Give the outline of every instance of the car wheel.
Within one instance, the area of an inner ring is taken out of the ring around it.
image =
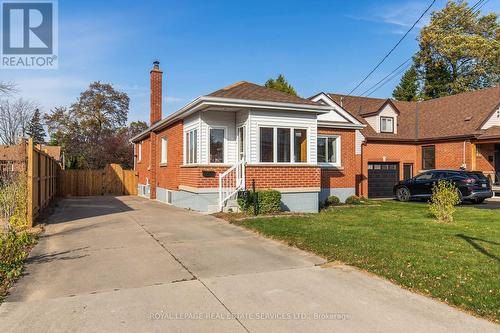
[[[405,187],[401,187],[397,189],[396,193],[396,197],[398,201],[406,202],[410,200],[411,196],[409,189]]]
[[[476,198],[478,199],[474,199],[473,202],[475,204],[480,204],[484,202],[485,200],[485,198]]]
[[[463,202],[463,197],[462,192],[458,189],[457,188],[457,192],[458,194],[459,200],[457,204],[457,205],[461,205],[464,201]]]

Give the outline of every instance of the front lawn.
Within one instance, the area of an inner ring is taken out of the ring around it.
[[[317,253],[331,261],[337,260],[377,274],[407,288],[439,299],[494,321],[500,321],[500,211],[462,207],[457,208],[455,223],[447,224],[436,223],[428,212],[428,205],[419,203],[403,203],[388,201],[383,201],[373,205],[331,208],[318,214],[295,217],[279,217],[251,219],[233,222],[268,236],[285,241],[294,246]]]

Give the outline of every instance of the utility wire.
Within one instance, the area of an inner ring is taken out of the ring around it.
[[[431,3],[419,17],[412,25],[407,31],[400,39],[392,48],[379,62],[363,79],[360,83],[359,83],[349,92],[347,96],[349,96],[363,84],[380,66],[389,56],[399,45],[410,32],[430,9],[434,4],[437,0],[433,0]]]
[[[375,92],[391,81],[405,71],[410,67],[411,67],[411,64],[409,64],[398,71],[392,76],[388,78],[387,79],[387,80],[366,95],[365,96],[365,97],[369,97],[370,96]]]
[[[386,79],[403,66],[407,63],[412,60],[412,57],[410,57],[398,66],[392,71],[376,83],[362,93],[361,96],[365,95],[367,93],[377,86]]]

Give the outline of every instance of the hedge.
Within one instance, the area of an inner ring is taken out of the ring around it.
[[[246,213],[254,213],[254,195],[258,196],[257,197],[257,214],[267,214],[276,213],[281,211],[281,193],[276,190],[264,190],[262,191],[256,191],[255,193],[250,191],[245,193],[247,195],[241,195],[238,199],[238,203],[242,211]]]

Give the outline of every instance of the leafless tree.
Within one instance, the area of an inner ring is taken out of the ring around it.
[[[17,92],[18,91],[17,86],[14,82],[8,82],[0,81],[0,96],[5,95],[9,95]]]
[[[37,107],[35,103],[31,101],[23,99],[18,99],[13,101],[5,99],[0,101],[0,142],[7,145],[13,145],[19,143],[19,140],[25,136],[27,125],[32,117]]]

